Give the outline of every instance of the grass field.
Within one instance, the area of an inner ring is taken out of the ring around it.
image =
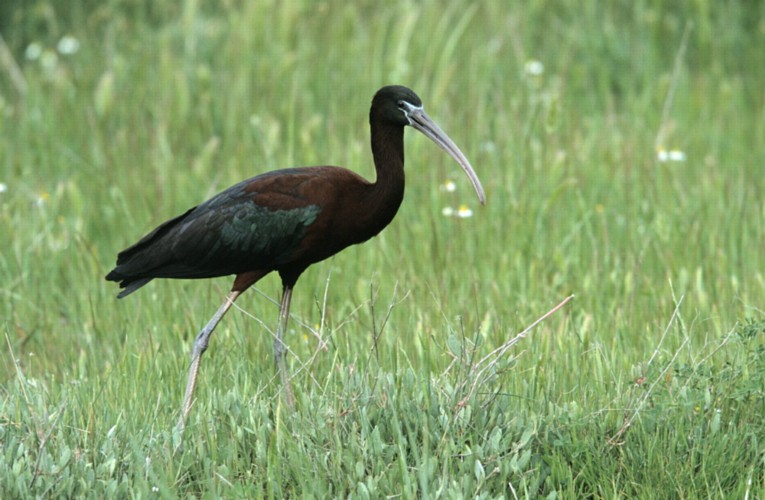
[[[576,498],[765,498],[765,6],[758,2],[436,1],[184,1],[180,2],[11,0],[0,7],[0,322],[4,346],[0,371],[0,497],[129,497]],[[487,190],[488,204],[482,208],[456,164],[422,136],[407,130],[407,193],[398,217],[379,237],[308,269],[295,289],[288,342],[297,404],[294,413],[282,406],[271,347],[281,283],[268,276],[241,299],[213,336],[183,442],[174,430],[193,338],[221,301],[232,280],[158,281],[117,302],[117,286],[103,280],[120,251],[158,224],[244,178],[285,166],[335,164],[373,177],[367,125],[369,102],[376,89],[389,82],[409,85],[423,98],[426,108],[470,158]],[[576,297],[503,350],[515,336],[573,293]]]

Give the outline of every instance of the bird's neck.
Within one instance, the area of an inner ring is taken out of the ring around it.
[[[383,126],[373,123],[371,129],[371,145],[376,171],[376,181],[371,186],[371,191],[369,195],[369,201],[377,205],[377,209],[386,212],[390,212],[390,219],[394,216],[403,200],[405,180],[404,167],[404,131],[402,126]]]

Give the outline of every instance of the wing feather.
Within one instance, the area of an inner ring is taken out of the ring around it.
[[[297,249],[307,228],[315,221],[321,211],[320,207],[301,195],[300,185],[316,177],[316,169],[291,169],[286,171],[264,174],[236,184],[202,204],[162,224],[133,245],[119,254],[116,268],[106,276],[108,280],[121,281],[123,286],[129,286],[131,282],[156,278],[203,278],[233,274],[258,269],[270,269],[290,261],[291,253]]]

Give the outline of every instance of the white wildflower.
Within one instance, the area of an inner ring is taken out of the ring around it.
[[[458,217],[463,218],[467,218],[472,217],[473,213],[472,209],[465,205],[461,205],[458,210],[456,214]]]
[[[36,42],[31,42],[25,50],[25,56],[27,60],[33,61],[38,59],[41,55],[43,50],[41,45]]]
[[[57,45],[57,49],[60,54],[65,55],[70,55],[74,54],[79,51],[80,46],[80,42],[75,38],[69,35],[67,35],[60,39]]]
[[[657,158],[659,162],[684,162],[686,159],[686,154],[681,150],[674,149],[668,151],[660,147],[657,152]]]
[[[541,76],[544,72],[544,66],[542,62],[537,60],[532,59],[526,62],[524,66],[524,70],[527,75],[534,76]]]

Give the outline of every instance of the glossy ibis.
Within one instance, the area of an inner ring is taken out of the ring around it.
[[[271,271],[278,271],[283,287],[278,324],[274,344],[275,359],[287,404],[292,406],[293,398],[285,363],[282,337],[287,326],[292,290],[302,272],[312,264],[323,260],[351,245],[361,243],[376,235],[391,222],[401,204],[404,193],[404,127],[408,125],[423,133],[455,159],[468,175],[482,205],[485,201],[484,191],[468,160],[446,134],[425,113],[420,98],[411,90],[402,86],[385,86],[374,95],[370,111],[371,144],[377,176],[376,182],[371,183],[350,170],[329,166],[285,169],[262,174],[234,185],[205,202],[162,224],[133,245],[118,254],[116,267],[106,276],[107,280],[120,282],[119,298],[127,296],[155,278],[208,278],[235,274],[233,286],[222,304],[195,340],[179,424],[181,430],[189,413],[201,359],[214,329],[240,294]]]

